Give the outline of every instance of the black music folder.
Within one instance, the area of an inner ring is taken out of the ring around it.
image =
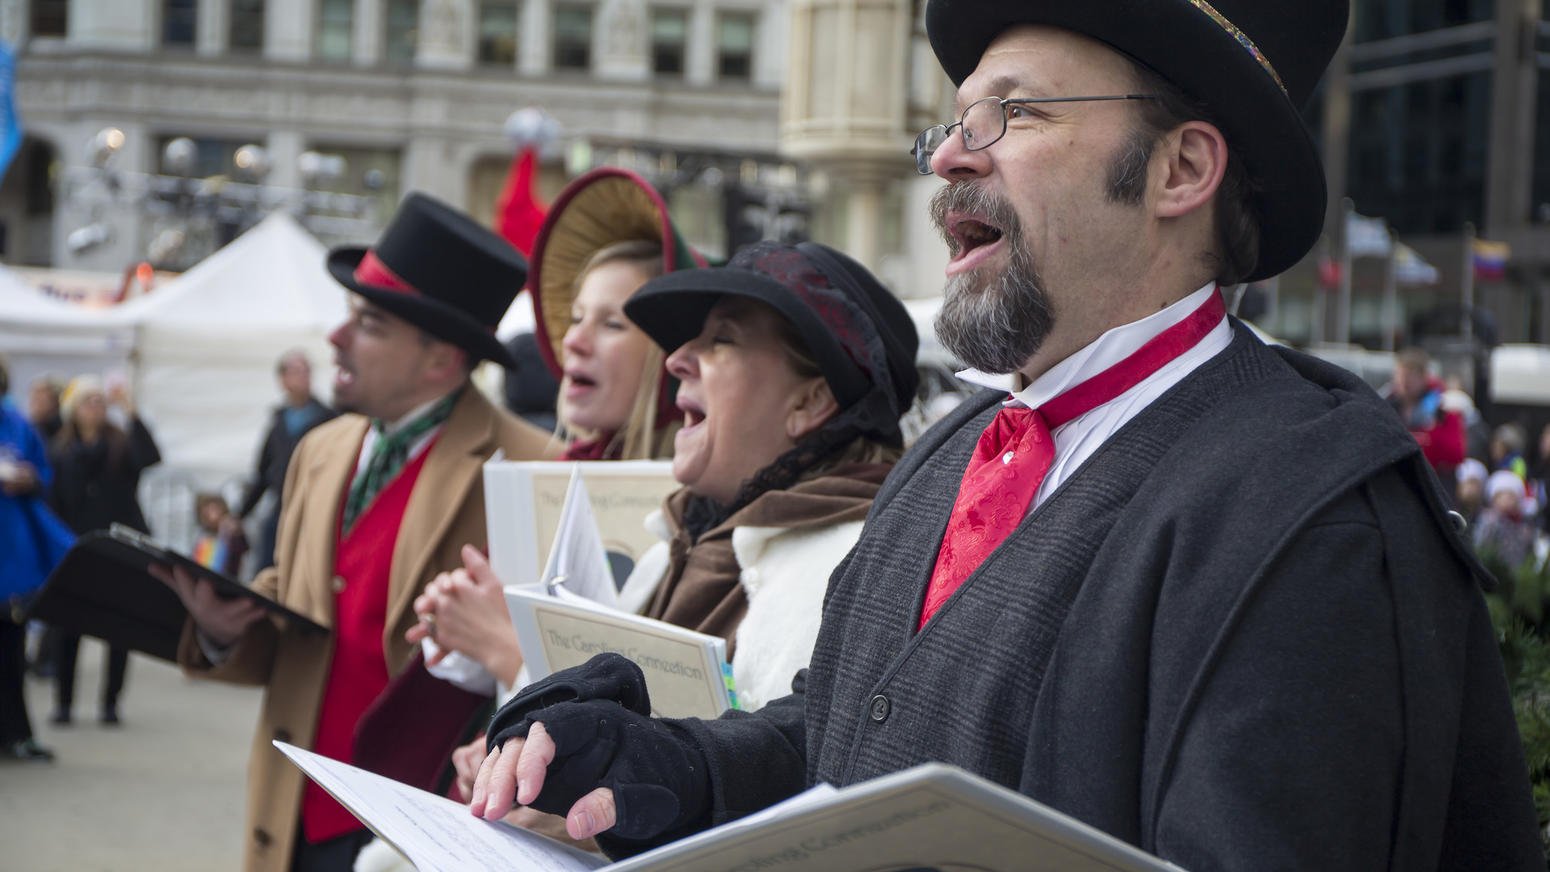
[[[243,584],[164,547],[137,531],[117,525],[106,531],[94,531],[81,536],[46,581],[27,610],[28,616],[174,663],[187,612],[177,594],[148,571],[151,565],[180,566],[195,577],[210,581],[221,598],[247,597],[304,632],[329,633],[328,629]]]

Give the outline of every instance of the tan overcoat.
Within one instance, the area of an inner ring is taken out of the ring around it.
[[[383,648],[390,673],[396,674],[410,662],[415,648],[402,637],[415,620],[411,603],[437,573],[462,566],[459,551],[465,542],[485,547],[486,535],[481,466],[499,448],[507,459],[543,459],[552,452],[550,435],[492,406],[476,389],[466,388],[430,452],[409,500],[393,553]],[[186,627],[178,659],[193,676],[264,686],[266,691],[249,761],[245,867],[252,872],[287,869],[299,829],[299,811],[305,776],[270,744],[274,738],[310,749],[333,651],[333,637],[301,634],[264,619],[253,626],[223,663],[215,667],[204,657],[190,626]],[[299,445],[288,467],[274,567],[260,574],[253,585],[287,606],[327,627],[334,624],[335,548],[335,528],[342,499],[353,473],[369,419],[347,414],[312,430]]]

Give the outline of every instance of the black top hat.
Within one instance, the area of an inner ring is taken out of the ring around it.
[[[841,407],[851,412],[860,432],[893,444],[902,442],[897,421],[911,403],[919,380],[913,363],[919,343],[912,320],[901,302],[859,263],[833,248],[810,242],[794,245],[762,241],[739,250],[725,267],[686,270],[654,278],[635,293],[625,305],[625,314],[669,353],[700,334],[711,308],[725,295],[745,297],[767,304],[790,322],[813,356]]]
[[[526,280],[527,264],[522,256],[509,242],[466,215],[420,192],[408,194],[374,248],[342,247],[331,250],[326,261],[330,272],[342,285],[380,307],[480,359],[488,359],[512,369],[517,363],[495,336],[495,329]]]
[[[1323,225],[1327,187],[1317,150],[1299,114],[1346,32],[1349,0],[1307,0],[1303,2],[1268,2],[1264,0],[1025,0],[930,0],[926,12],[927,34],[942,66],[956,85],[975,70],[982,54],[996,36],[1014,24],[1040,24],[1069,29],[1105,43],[1149,67],[1209,109],[1259,189],[1255,198],[1261,214],[1260,257],[1248,280],[1267,278],[1292,266],[1311,248]]]

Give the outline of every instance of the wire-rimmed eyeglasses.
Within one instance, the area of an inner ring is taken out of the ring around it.
[[[925,129],[917,137],[911,152],[915,159],[918,172],[924,176],[932,173],[930,162],[935,150],[943,145],[955,128],[961,128],[965,149],[971,151],[987,148],[1005,135],[1011,107],[1030,104],[1141,100],[1156,99],[1156,94],[1124,94],[1114,95],[1062,97],[1013,98],[986,97],[971,104],[965,108],[958,121],[947,125],[939,124]]]

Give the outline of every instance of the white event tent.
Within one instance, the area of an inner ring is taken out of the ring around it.
[[[137,399],[160,444],[166,467],[195,475],[205,487],[217,484],[248,471],[273,406],[279,401],[274,364],[287,349],[301,347],[309,353],[320,388],[327,380],[331,355],[326,336],[347,314],[346,292],[325,269],[325,247],[284,213],[274,213],[225,247],[153,293],[122,305],[118,315],[136,325],[134,380]]]
[[[346,316],[346,292],[325,270],[325,247],[284,213],[275,213],[193,268],[144,296],[111,308],[91,309],[53,301],[0,267],[0,350],[11,360],[13,396],[20,399],[33,379],[47,373],[64,379],[82,373],[131,378],[136,404],[159,444],[164,463],[148,472],[141,496],[155,532],[176,543],[188,536],[185,500],[190,490],[224,488],[231,496],[236,482],[248,474],[270,413],[280,399],[274,368],[278,357],[288,349],[301,347],[310,355],[321,396],[325,396],[332,354],[325,337]]]
[[[31,381],[48,374],[60,376],[86,372],[124,372],[135,340],[133,328],[107,310],[89,310],[53,299],[26,282],[9,269],[0,266],[0,350],[8,359],[13,397],[22,400]]]

